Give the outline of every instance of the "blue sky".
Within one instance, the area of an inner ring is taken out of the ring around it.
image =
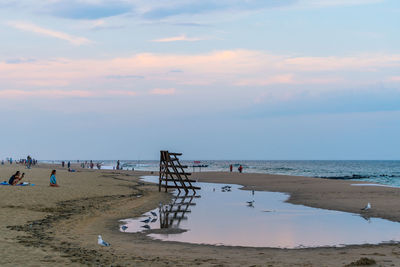
[[[400,2],[393,0],[238,0],[204,1],[80,0],[3,0],[0,4],[0,32],[2,39],[0,53],[0,110],[5,125],[1,145],[0,157],[23,157],[29,154],[42,159],[157,159],[160,148],[183,152],[186,159],[399,159],[400,107]]]

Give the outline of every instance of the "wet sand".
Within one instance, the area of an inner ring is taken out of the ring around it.
[[[127,234],[119,232],[118,220],[136,216],[156,207],[160,201],[166,202],[172,195],[158,192],[158,186],[142,183],[137,177],[150,173],[128,171],[84,170],[77,168],[79,172],[69,173],[65,170],[58,169],[57,178],[60,188],[49,188],[49,176],[52,166],[46,165],[29,170],[15,166],[0,166],[0,181],[6,180],[18,169],[26,172],[26,180],[37,185],[22,187],[1,186],[0,200],[0,266],[7,266],[199,266],[343,266],[364,257],[374,259],[380,266],[400,266],[400,245],[395,244],[352,246],[341,248],[286,249],[254,248],[200,245],[152,240],[142,233]],[[244,185],[245,189],[264,190],[290,193],[289,202],[311,206],[360,213],[360,208],[370,201],[373,207],[367,214],[400,222],[400,208],[396,207],[400,190],[395,188],[351,186],[349,181],[336,181],[302,177],[250,174],[204,173],[196,173],[192,176],[203,182],[236,183]],[[97,234],[113,245],[107,248],[97,245]]]

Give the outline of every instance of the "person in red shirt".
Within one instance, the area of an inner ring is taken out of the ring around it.
[[[239,172],[242,173],[243,168],[241,164],[238,169]]]

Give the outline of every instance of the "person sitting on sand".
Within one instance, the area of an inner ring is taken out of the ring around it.
[[[53,187],[59,187],[58,183],[57,185],[55,174],[56,174],[56,170],[52,170],[50,178],[50,186]]]
[[[10,185],[17,185],[19,181],[20,182],[22,180],[25,174],[24,172],[20,178],[20,171],[17,171],[15,174],[10,177],[9,182]]]

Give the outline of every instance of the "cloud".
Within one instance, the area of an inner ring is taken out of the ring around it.
[[[174,16],[183,15],[191,15],[202,14],[211,12],[232,10],[236,11],[253,10],[291,5],[297,2],[297,0],[249,0],[245,1],[239,0],[221,0],[217,1],[211,0],[204,0],[200,1],[192,0],[168,1],[168,4],[156,6],[154,6],[145,12],[143,12],[142,16],[147,19],[162,19]]]
[[[363,5],[381,3],[385,1],[383,0],[300,0],[300,5],[310,6],[321,7],[342,6],[346,6]]]
[[[151,42],[168,42],[185,41],[191,42],[203,40],[206,40],[202,38],[197,38],[193,37],[191,38],[184,35],[180,35],[180,36],[171,37],[159,39],[154,40]]]
[[[32,91],[24,90],[0,90],[0,96],[3,98],[29,97],[36,97],[40,98],[44,97],[49,98],[75,97],[86,98],[94,95],[94,92],[85,91],[77,90],[68,91],[58,90],[36,90]]]
[[[8,64],[18,64],[27,63],[31,63],[36,61],[36,59],[32,58],[11,58],[4,61]]]
[[[107,23],[105,20],[100,19],[98,20],[92,20],[86,21],[82,24],[86,25],[86,29],[87,28],[94,31],[105,30],[112,30],[121,29],[125,28],[125,26],[118,24],[120,25],[115,25]]]
[[[61,90],[69,89],[87,91],[88,88],[103,96],[111,88],[116,88],[122,92],[115,92],[114,97],[133,90],[139,94],[165,95],[187,90],[192,94],[201,95],[207,92],[217,94],[231,90],[235,92],[243,91],[243,97],[247,97],[244,92],[250,96],[254,93],[259,95],[261,91],[279,90],[283,88],[295,88],[300,95],[304,91],[312,91],[317,93],[321,91],[340,91],[350,87],[365,88],[369,86],[396,81],[396,76],[389,80],[388,73],[396,73],[400,66],[400,55],[394,54],[368,54],[337,57],[296,57],[289,55],[278,55],[256,50],[224,50],[205,53],[189,54],[140,53],[127,57],[103,59],[71,59],[61,58],[49,60],[37,60],[33,62],[22,62],[18,64],[9,64],[0,61],[0,88],[32,90],[54,89]],[[170,70],[185,70],[177,75],[173,75]]]
[[[132,91],[116,90],[91,91],[85,90],[0,90],[0,97],[3,98],[48,98],[52,99],[57,98],[82,98],[101,97],[105,97],[120,96],[124,97],[129,96],[136,96],[137,92]]]
[[[174,95],[176,93],[176,89],[175,88],[171,88],[163,89],[161,88],[157,88],[152,90],[151,89],[150,94],[155,95]]]
[[[109,0],[105,1],[101,0],[61,0],[57,1],[52,1],[44,6],[45,12],[54,16],[59,17],[71,19],[96,19],[114,16],[124,14],[132,11],[132,5],[125,1]]]
[[[20,30],[35,33],[41,35],[47,36],[66,41],[74,45],[80,46],[81,45],[86,45],[92,43],[91,41],[86,38],[70,35],[66,33],[52,30],[44,28],[41,27],[31,23],[19,22],[9,22],[8,25]]]
[[[141,75],[107,75],[106,78],[111,79],[119,79],[117,80],[122,79],[144,79],[145,77]]]

